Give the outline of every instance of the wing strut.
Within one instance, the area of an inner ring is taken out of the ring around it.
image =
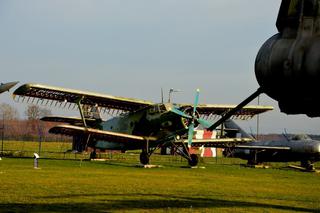
[[[217,128],[217,127],[223,123],[238,111],[241,109],[253,100],[262,93],[263,93],[263,89],[260,87],[259,87],[256,92],[255,92],[239,104],[234,108],[232,109],[224,115],[216,122],[211,126],[207,129],[211,131],[212,131]]]
[[[79,110],[82,120],[84,126],[87,130],[87,125],[85,119],[82,107],[81,102],[82,101],[84,97],[83,96],[77,100],[76,101],[77,107],[78,105]]]

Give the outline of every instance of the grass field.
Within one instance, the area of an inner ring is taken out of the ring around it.
[[[308,173],[282,169],[255,169],[242,167],[228,159],[225,163],[207,160],[200,164],[206,169],[198,169],[182,168],[186,163],[177,159],[173,161],[159,159],[163,156],[153,156],[155,162],[162,162],[163,168],[147,169],[136,167],[138,156],[132,155],[124,155],[124,158],[102,162],[94,162],[75,160],[60,160],[40,159],[39,164],[40,169],[33,169],[33,158],[3,158],[0,162],[0,212],[178,212],[312,212],[320,212],[320,174],[314,173]]]

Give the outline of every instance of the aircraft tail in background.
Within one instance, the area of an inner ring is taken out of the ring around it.
[[[226,120],[224,124],[226,129],[228,129],[236,132],[237,136],[241,138],[250,138],[254,140],[256,139],[251,135],[249,134],[245,131],[231,119],[227,119],[229,120]],[[241,135],[238,135],[239,134]]]

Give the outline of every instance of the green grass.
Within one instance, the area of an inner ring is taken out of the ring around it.
[[[166,158],[162,160],[163,156],[153,156],[153,162],[162,162],[163,168],[146,169],[136,167],[138,156],[126,154],[122,157],[104,162],[94,162],[75,160],[60,160],[40,159],[39,164],[40,169],[33,169],[33,158],[3,158],[0,162],[0,212],[128,212],[266,212],[320,212],[320,175],[315,173],[309,173],[280,169],[256,169],[240,167],[238,163],[233,165],[229,159],[225,163],[208,160],[201,164],[206,169],[196,169],[182,168],[186,163],[178,158]]]
[[[39,150],[39,142],[25,141],[4,141],[3,144],[3,150],[5,151],[7,150],[12,151],[33,152],[38,152]],[[42,142],[41,145],[41,151],[46,152],[63,152],[72,148],[72,143],[68,142]],[[2,143],[1,140],[0,143]]]

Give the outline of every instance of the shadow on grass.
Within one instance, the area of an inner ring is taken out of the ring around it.
[[[90,194],[88,195],[84,194],[80,195],[53,196],[38,198],[41,199],[64,199],[67,203],[56,202],[58,203],[40,204],[22,204],[18,203],[0,204],[0,209],[6,212],[82,212],[111,212],[117,210],[123,211],[130,210],[155,210],[160,209],[164,210],[177,209],[195,209],[202,208],[211,209],[223,207],[232,208],[255,208],[279,210],[310,212],[319,212],[319,209],[315,209],[299,207],[287,206],[276,204],[270,204],[250,202],[240,201],[230,201],[219,199],[184,197],[156,194]],[[65,199],[71,199],[77,197],[96,197],[94,202],[75,202],[71,203],[66,201]],[[109,200],[102,197],[104,196],[113,197]],[[130,198],[134,196],[134,199]]]

